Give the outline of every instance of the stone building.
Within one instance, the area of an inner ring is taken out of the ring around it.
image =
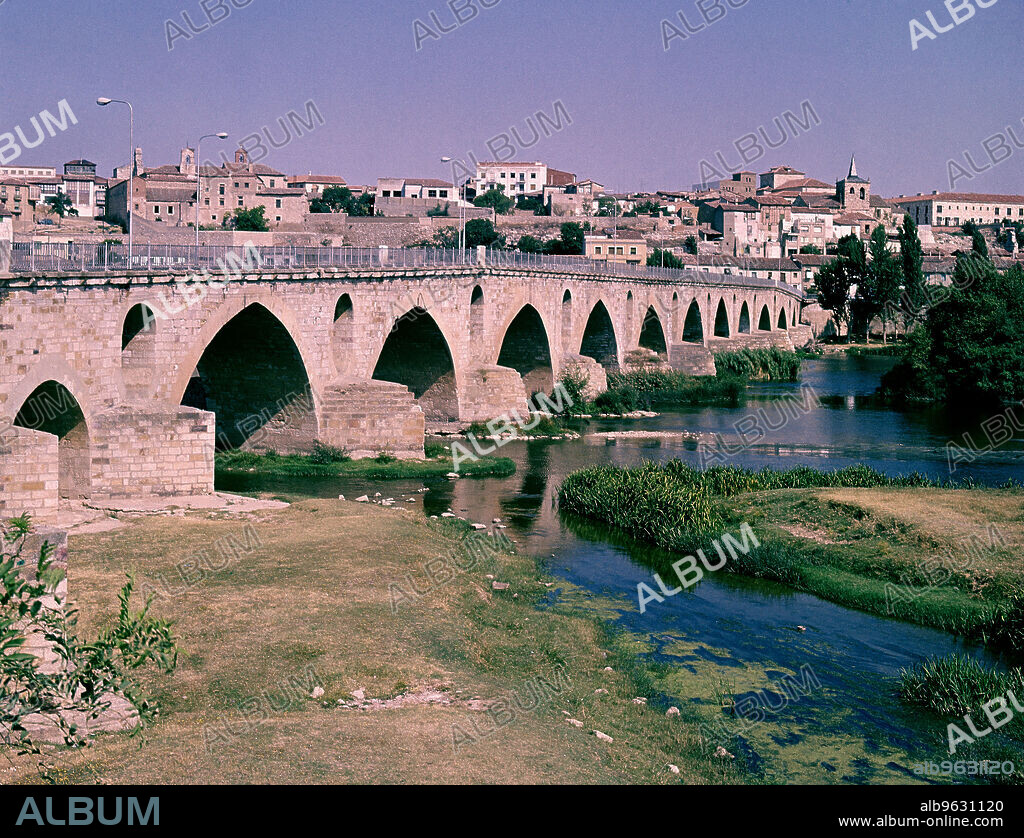
[[[891,200],[891,204],[902,213],[909,214],[918,225],[928,225],[942,227],[959,227],[970,221],[979,224],[998,224],[1004,221],[1024,221],[1024,196],[975,193],[936,192],[926,196],[921,194],[912,197],[900,196]]]
[[[253,163],[245,149],[238,149],[233,163],[226,162],[220,166],[201,166],[198,175],[202,199],[199,208],[199,222],[201,226],[223,226],[236,209],[252,209],[262,205],[265,209],[265,217],[270,227],[301,227],[308,213],[308,202],[304,191],[290,186],[286,175],[268,166]],[[182,148],[179,165],[166,165],[147,170],[142,167],[141,154],[137,152],[133,167],[136,173],[134,188],[134,214],[142,220],[176,226],[194,225],[197,170],[194,149]],[[124,225],[127,221],[128,180],[124,179],[108,188],[108,214]]]
[[[849,172],[846,178],[836,182],[836,199],[843,210],[871,213],[870,193],[871,195],[870,179],[861,178],[858,174],[854,155],[851,159]]]
[[[648,246],[646,240],[642,237],[615,238],[607,236],[585,236],[585,254],[587,258],[597,261],[634,265],[645,265],[648,257]]]

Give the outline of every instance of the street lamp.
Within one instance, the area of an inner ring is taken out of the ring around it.
[[[97,105],[104,107],[113,103],[125,104],[129,110],[129,140],[130,146],[128,182],[128,191],[129,189],[127,220],[129,242],[128,247],[128,267],[132,267],[133,243],[133,221],[132,216],[134,207],[133,198],[134,172],[135,153],[133,135],[133,109],[131,103],[125,100],[100,97],[96,99]]]
[[[456,195],[459,200],[459,211],[460,229],[459,240],[460,250],[465,250],[465,208],[463,207],[465,191],[464,187],[458,187],[454,182],[456,178],[453,165],[452,169],[453,177],[453,186],[456,186]],[[454,159],[449,156],[445,156],[440,159],[442,163],[447,164],[452,163]],[[459,197],[460,191],[463,197]]]
[[[202,140],[208,138],[217,138],[222,140],[228,137],[227,132],[220,132],[213,134],[207,134],[200,137],[197,143],[195,165],[196,163],[196,175],[197,187],[195,207],[195,218],[196,250],[195,254],[196,264],[198,268],[200,240],[199,231],[200,226],[199,219],[199,206],[201,198],[201,162],[200,148]]]

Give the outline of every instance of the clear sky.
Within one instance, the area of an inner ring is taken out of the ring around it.
[[[525,142],[533,138],[527,119],[561,101],[573,122],[516,155],[594,178],[616,191],[688,188],[700,179],[700,161],[722,151],[728,161],[739,161],[733,142],[765,125],[773,142],[780,136],[772,120],[809,102],[822,123],[811,130],[791,129],[789,142],[749,166],[759,171],[784,162],[830,183],[846,172],[851,152],[881,195],[948,189],[948,161],[968,150],[980,167],[988,164],[981,142],[1010,125],[1024,143],[1024,1],[1003,0],[911,51],[910,20],[951,24],[943,0],[751,0],[717,20],[705,26],[695,0],[498,0],[452,0],[452,5],[476,8],[477,16],[455,29],[448,0],[357,2],[346,0],[203,0],[218,22],[211,27],[199,0],[0,0],[0,45],[5,60],[0,81],[0,134],[21,125],[31,141],[30,117],[66,98],[80,123],[22,154],[18,162],[56,165],[80,156],[96,161],[105,176],[127,157],[127,114],[123,108],[95,106],[96,96],[129,99],[136,109],[136,139],[148,166],[178,162],[178,150],[201,133],[228,131],[230,141],[205,140],[204,159],[268,125],[279,142],[284,135],[276,120],[312,101],[325,122],[262,161],[287,173],[339,174],[352,183],[373,183],[378,176],[450,177],[441,155],[489,157],[487,140],[516,126]],[[1016,148],[1013,157],[956,188],[965,191],[1024,193],[1024,150]],[[662,20],[681,26],[678,10],[698,32],[665,45]],[[200,33],[186,36],[185,12]],[[174,20],[173,48],[168,50],[168,20]],[[714,0],[700,0],[714,19]]]

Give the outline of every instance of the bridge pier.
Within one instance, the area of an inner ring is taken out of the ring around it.
[[[320,410],[321,442],[331,446],[347,449],[352,457],[357,459],[371,457],[385,451],[401,459],[423,458],[424,451],[425,416],[409,389],[401,384],[375,380],[352,380],[331,385],[324,393]]]
[[[461,421],[470,423],[475,422],[486,422],[516,410],[521,417],[527,417],[527,386],[523,378],[515,369],[497,365],[480,365],[467,370],[460,396],[461,414]]]
[[[703,344],[685,342],[669,346],[669,365],[675,370],[693,376],[712,376],[716,374],[716,366],[711,352],[708,347]]]

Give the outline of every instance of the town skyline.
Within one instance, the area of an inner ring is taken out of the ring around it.
[[[384,176],[450,177],[441,157],[492,159],[500,136],[533,138],[530,119],[561,104],[568,119],[513,156],[517,160],[540,160],[600,181],[613,192],[690,189],[718,157],[755,171],[786,163],[828,182],[841,176],[854,152],[878,195],[893,196],[949,190],[950,161],[985,160],[984,141],[1009,127],[1024,138],[1024,121],[1007,96],[1015,81],[1013,58],[1021,7],[997,3],[946,34],[912,45],[907,22],[926,11],[915,2],[890,3],[866,16],[849,4],[839,4],[825,24],[810,17],[801,38],[801,62],[844,62],[842,73],[714,73],[724,51],[756,61],[771,60],[771,45],[792,31],[792,15],[776,21],[770,10],[744,4],[704,27],[696,6],[658,2],[642,13],[601,2],[588,4],[594,16],[581,21],[573,3],[555,10],[529,0],[477,8],[475,17],[452,29],[449,5],[408,2],[383,30],[381,10],[344,6],[346,35],[340,54],[310,45],[318,64],[260,67],[252,76],[238,69],[254,43],[273,43],[270,53],[290,51],[329,4],[309,1],[285,12],[248,3],[239,9],[227,0],[211,26],[201,7],[160,4],[131,11],[138,21],[118,63],[104,53],[75,56],[82,70],[65,82],[34,74],[6,93],[5,133],[65,98],[79,120],[74,128],[21,153],[17,164],[50,165],[77,158],[93,159],[103,175],[126,162],[127,116],[94,105],[97,95],[128,99],[135,107],[135,144],[154,162],[170,162],[201,133],[228,131],[227,141],[206,140],[202,159],[230,158],[239,141],[268,127],[282,138],[277,120],[314,104],[323,124],[266,155],[264,162],[288,174],[340,174],[350,183],[369,184]],[[42,11],[13,0],[0,7],[0,38],[41,47],[47,19],[61,17],[54,48],[73,48],[73,34],[112,24],[124,3],[104,0],[85,9],[59,2]],[[777,137],[776,121],[808,104],[819,119],[807,130],[749,162],[737,154],[737,143],[763,129]],[[955,184],[957,192],[1024,193],[1024,172],[1017,152],[999,165]],[[613,35],[634,60],[615,67],[615,85],[593,85]],[[523,32],[541,59],[488,47],[503,32],[513,44]],[[697,34],[673,38],[681,10]],[[474,87],[478,67],[491,65],[487,86]],[[851,43],[837,43],[826,32],[851,31]],[[629,87],[650,93],[624,97],[609,94]],[[984,59],[988,72],[963,71]],[[381,31],[392,33],[383,54],[380,47]],[[453,97],[438,97],[437,86],[452,88]],[[852,61],[860,50],[870,60]]]

